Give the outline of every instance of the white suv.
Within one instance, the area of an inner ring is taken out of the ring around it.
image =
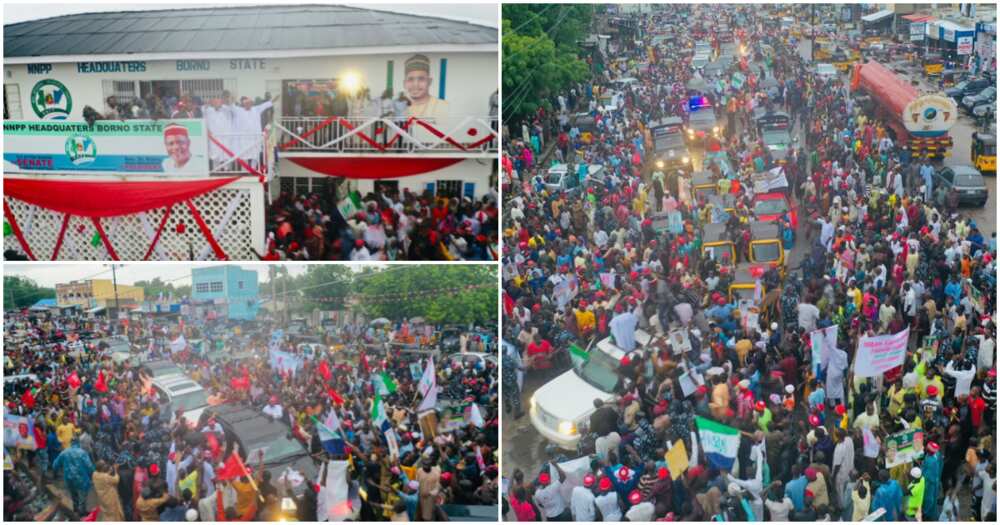
[[[194,381],[184,376],[171,376],[154,379],[152,384],[162,399],[166,399],[170,413],[170,423],[173,424],[177,419],[176,414],[178,410],[182,411],[182,415],[192,429],[196,425],[203,411],[208,407],[207,396],[207,391]]]
[[[535,429],[549,441],[567,450],[575,450],[580,437],[579,428],[589,422],[589,416],[596,410],[593,403],[596,398],[606,402],[614,401],[617,396],[614,391],[621,377],[619,371],[621,359],[625,356],[625,351],[614,345],[609,337],[599,342],[589,352],[589,360],[556,377],[538,389],[530,399],[530,420]],[[642,330],[637,330],[635,334],[638,349],[644,348],[651,341],[651,335]]]

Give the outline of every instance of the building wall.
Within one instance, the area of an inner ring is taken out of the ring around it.
[[[110,304],[114,305],[115,293],[115,288],[112,280],[102,280],[91,280],[94,299],[99,302],[111,300]],[[117,287],[117,295],[120,302],[127,301],[141,303],[144,299],[144,289],[139,287],[119,284]]]
[[[403,88],[405,62],[414,54],[404,54],[288,58],[185,60],[180,53],[177,60],[130,61],[123,66],[125,73],[92,73],[93,67],[89,62],[57,63],[45,62],[44,57],[34,64],[5,64],[4,88],[11,91],[14,84],[20,96],[20,117],[10,116],[22,120],[41,120],[32,109],[30,101],[32,89],[42,80],[54,80],[64,85],[73,100],[69,119],[81,120],[84,106],[89,105],[100,112],[104,111],[106,81],[181,80],[198,80],[221,79],[234,96],[262,97],[268,91],[275,96],[281,92],[282,80],[314,80],[343,79],[349,74],[358,75],[362,86],[368,86],[373,99],[379,97],[388,84],[391,72],[393,95],[397,96]],[[489,112],[489,97],[498,88],[497,53],[425,53],[431,63],[431,94],[437,98],[439,93],[442,59],[446,59],[445,98],[452,116],[487,116]],[[101,62],[101,56],[94,56],[94,62]],[[280,116],[280,106],[275,113]]]
[[[90,308],[96,306],[113,306],[115,299],[114,285],[112,280],[97,279],[56,285],[57,301],[58,306],[78,305],[85,308]],[[144,289],[140,287],[118,284],[118,297],[119,303],[141,303],[144,299]]]
[[[256,272],[241,269],[237,266],[228,265],[203,268],[196,268],[192,270],[192,298],[196,301],[210,301],[223,304],[222,309],[230,319],[255,319],[258,309],[258,297],[259,289]]]
[[[64,306],[77,305],[85,308],[90,307],[92,294],[92,289],[89,282],[83,281],[81,282],[74,282],[56,285],[57,306]]]
[[[225,286],[226,278],[224,266],[214,266],[205,268],[196,268],[192,269],[192,299],[199,301],[212,301],[218,299],[225,299]]]
[[[440,181],[461,181],[464,195],[466,184],[471,184],[475,200],[480,199],[491,190],[491,178],[496,161],[492,159],[467,159],[442,169],[422,174],[396,179],[400,193],[406,188],[412,192],[421,193],[426,189],[434,189],[427,186],[436,184]],[[277,198],[282,190],[280,181],[298,177],[313,178],[324,178],[330,176],[314,172],[283,158],[279,163],[279,184],[270,184],[269,189],[272,198]],[[360,179],[350,180],[353,189],[357,189],[362,195],[373,192],[377,181]],[[315,183],[309,186],[310,191],[315,191]]]

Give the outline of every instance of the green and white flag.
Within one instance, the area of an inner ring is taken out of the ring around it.
[[[375,399],[372,406],[371,417],[373,424],[383,432],[390,426],[380,394],[376,392]]]
[[[732,468],[738,453],[740,442],[740,430],[697,415],[695,422],[705,456],[709,463],[719,469],[728,470]]]
[[[569,348],[570,354],[572,361],[574,367],[585,363],[589,361],[589,353],[577,345],[572,343]]]
[[[363,211],[363,207],[360,192],[354,191],[349,193],[346,198],[338,202],[337,207],[342,217],[346,220],[350,218],[359,212]]]
[[[389,374],[383,371],[378,375],[374,376],[373,380],[380,395],[389,395],[395,393],[397,390],[397,386]]]

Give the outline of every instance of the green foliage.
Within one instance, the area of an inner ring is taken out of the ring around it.
[[[394,320],[406,318],[421,317],[432,323],[461,323],[492,324],[497,323],[498,290],[496,267],[484,265],[416,265],[395,268],[359,277],[360,285],[356,287],[358,308],[371,318],[384,317]],[[440,291],[429,295],[414,295],[425,291]],[[471,285],[488,285],[470,290],[464,288]],[[395,299],[400,294],[409,296]]]
[[[587,36],[594,10],[591,4],[505,4],[503,8],[502,37],[503,97],[505,121],[516,121],[535,112],[540,107],[551,110],[548,98],[590,77],[590,71],[587,63],[578,57],[578,42]]]
[[[277,285],[281,294],[281,279],[288,279],[287,290],[294,290],[301,295],[297,310],[306,313],[315,309],[328,310],[340,310],[345,308],[345,300],[352,289],[352,281],[355,277],[349,266],[342,265],[313,265],[308,268],[307,272],[294,279],[288,277],[285,267],[278,267]],[[297,298],[289,292],[289,300],[295,302]]]
[[[4,309],[19,309],[29,307],[38,301],[47,298],[54,299],[56,295],[54,288],[47,288],[41,287],[34,281],[26,277],[4,275],[4,294],[3,299]]]
[[[144,280],[135,282],[133,286],[144,288],[144,295],[147,300],[157,300],[162,292],[165,299],[172,294],[173,298],[178,301],[182,298],[190,296],[191,289],[191,285],[185,285],[175,286],[173,283],[165,282],[158,277],[148,281]]]

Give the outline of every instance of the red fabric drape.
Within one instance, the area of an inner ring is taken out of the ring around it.
[[[14,178],[4,178],[4,195],[48,209],[72,215],[95,218],[119,216],[143,212],[167,206],[199,196],[235,181],[238,177],[191,180],[128,182],[57,181]]]
[[[288,160],[309,170],[328,175],[356,179],[370,179],[397,178],[421,174],[440,169],[453,165],[465,159],[458,158],[448,158],[378,157],[287,157]]]

